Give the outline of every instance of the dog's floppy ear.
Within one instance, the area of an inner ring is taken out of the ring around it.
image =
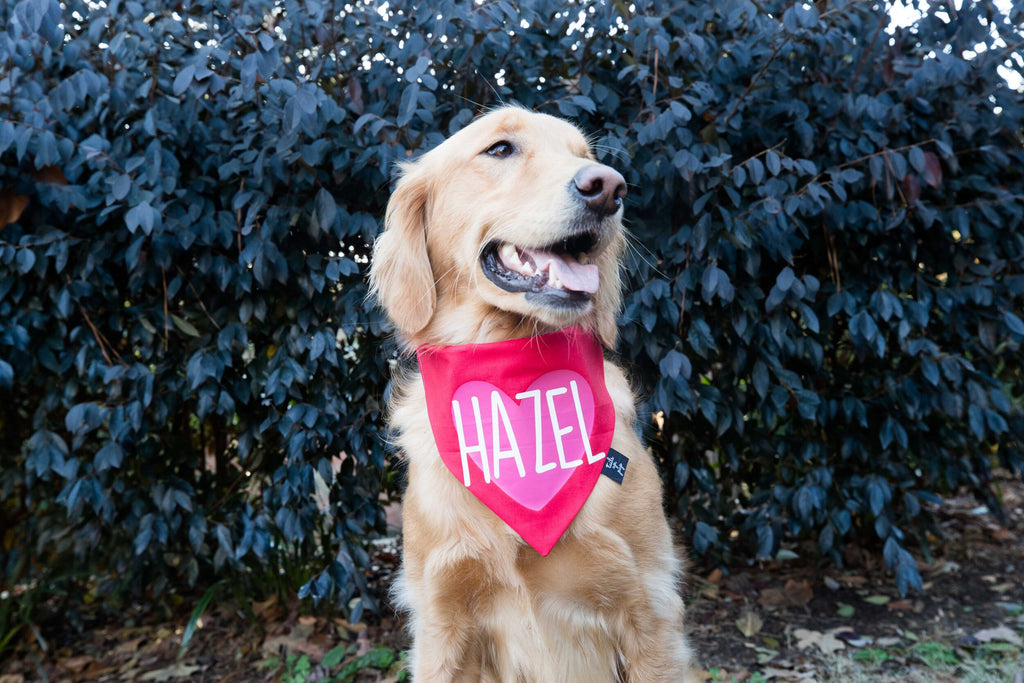
[[[370,295],[384,309],[402,335],[408,338],[423,329],[433,316],[436,304],[436,296],[433,274],[427,251],[426,230],[426,215],[429,192],[429,174],[418,170],[416,164],[403,167],[403,173],[388,203],[384,229],[375,241],[370,272]]]

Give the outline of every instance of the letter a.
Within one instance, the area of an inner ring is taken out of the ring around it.
[[[492,391],[491,398],[492,442],[493,466],[493,476],[496,481],[500,475],[500,459],[514,458],[520,478],[525,477],[525,471],[520,452],[505,406],[498,391]],[[499,429],[499,420],[509,443],[509,450],[502,450]]]

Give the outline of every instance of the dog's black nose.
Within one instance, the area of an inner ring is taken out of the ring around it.
[[[581,168],[574,176],[573,183],[581,196],[585,201],[588,208],[602,215],[610,215],[617,211],[627,193],[626,183],[622,175],[608,166],[597,164],[593,164]]]

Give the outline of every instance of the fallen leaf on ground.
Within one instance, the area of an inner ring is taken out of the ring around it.
[[[792,606],[805,607],[814,597],[814,593],[808,580],[797,581],[790,579],[785,586],[784,591]]]
[[[993,641],[997,641],[1009,643],[1016,646],[1024,645],[1024,642],[1018,634],[1008,627],[1003,626],[991,629],[986,629],[976,632],[973,636],[979,641],[985,643]]]
[[[814,596],[813,590],[807,580],[797,581],[789,579],[783,589],[769,588],[761,591],[758,602],[761,606],[768,607],[805,607]]]
[[[318,660],[323,657],[330,644],[318,641],[312,637],[316,621],[315,617],[300,617],[296,624],[294,624],[289,633],[267,637],[262,644],[262,650],[272,655],[277,655],[282,652],[306,654]]]
[[[138,651],[141,644],[145,641],[145,637],[139,637],[137,638],[133,638],[117,643],[114,648],[114,653],[130,655]]]
[[[79,674],[95,661],[93,657],[86,655],[77,656],[60,659],[59,662],[60,666],[70,672],[75,674]]]
[[[285,635],[265,638],[261,648],[266,654],[274,656],[279,655],[283,652],[289,654],[305,654],[316,659],[322,658],[325,653],[324,648],[305,639]]]
[[[270,621],[280,619],[285,609],[280,605],[276,596],[272,595],[269,599],[261,602],[257,601],[252,602],[253,611],[259,617],[264,620]]]
[[[757,603],[763,607],[781,607],[788,606],[789,602],[782,589],[774,588],[769,588],[761,590]]]
[[[883,595],[873,595],[864,598],[864,601],[874,605],[880,606],[888,604],[891,600],[891,598],[887,596]]]
[[[749,638],[761,631],[763,624],[763,620],[755,613],[751,611],[747,611],[740,616],[736,623],[737,627],[745,637]]]
[[[797,639],[797,649],[804,650],[812,646],[816,647],[825,654],[832,654],[840,650],[845,648],[845,644],[834,636],[834,632],[829,632],[823,633],[816,631],[804,629],[794,629],[793,634]]]
[[[144,681],[166,681],[181,678],[191,678],[194,673],[198,672],[201,668],[200,666],[181,663],[177,663],[168,667],[148,672],[140,677],[139,680]]]

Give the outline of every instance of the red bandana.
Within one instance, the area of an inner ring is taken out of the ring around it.
[[[550,334],[492,343],[420,348],[417,353],[425,389],[429,420],[443,462],[459,481],[542,555],[547,555],[577,514],[594,487],[611,444],[615,421],[614,407],[605,385],[602,349],[597,339],[575,327]]]

